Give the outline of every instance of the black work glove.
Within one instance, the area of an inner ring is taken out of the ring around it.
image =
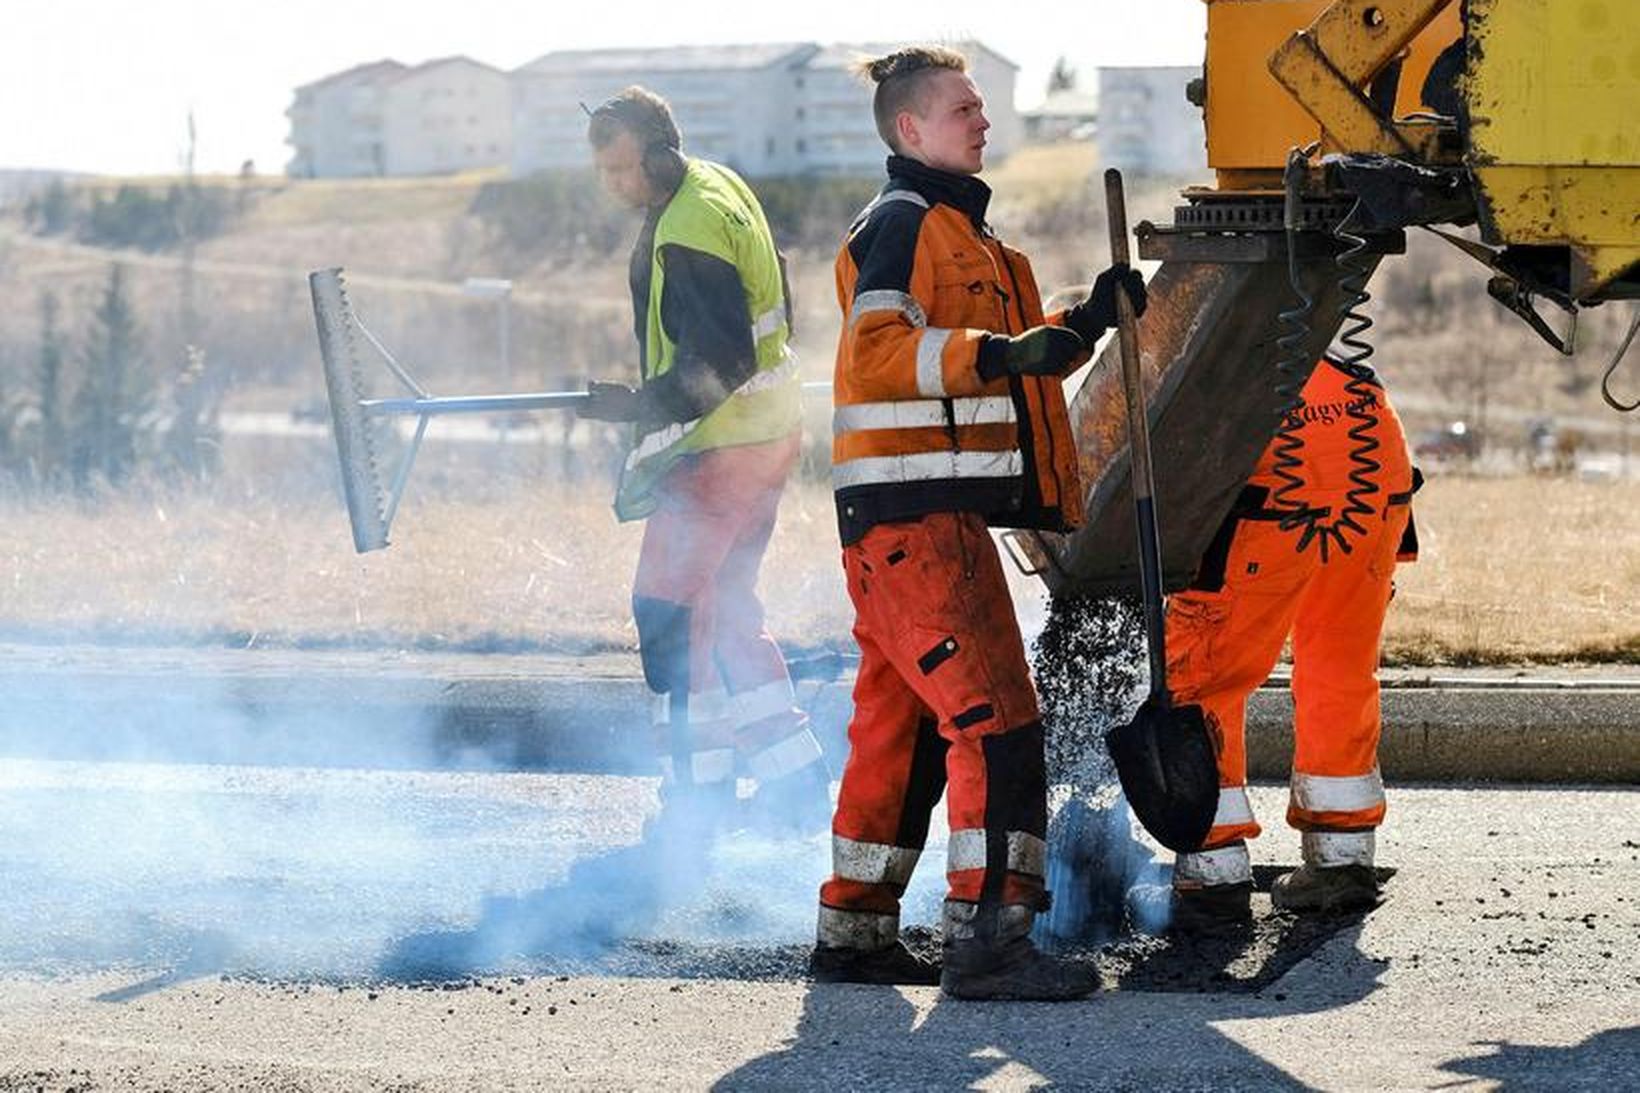
[[[1040,325],[1015,336],[989,335],[980,346],[976,367],[983,380],[991,382],[1005,375],[1060,375],[1066,372],[1074,359],[1085,350],[1084,341],[1075,331],[1063,326]]]
[[[588,385],[589,399],[577,407],[577,416],[584,419],[613,422],[634,422],[645,416],[647,406],[641,392],[625,384],[613,382],[591,381]]]
[[[1123,263],[1117,263],[1100,273],[1096,278],[1085,300],[1065,312],[1064,323],[1090,344],[1118,322],[1116,295],[1118,284],[1127,291],[1135,317],[1143,315],[1148,303],[1143,277],[1138,271]]]

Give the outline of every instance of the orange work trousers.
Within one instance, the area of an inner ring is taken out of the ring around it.
[[[951,834],[946,865],[950,899],[967,903],[1041,905],[1045,873],[1046,789],[1043,731],[1016,617],[995,545],[982,519],[972,514],[938,513],[913,521],[879,525],[842,551],[847,587],[856,612],[854,632],[861,654],[849,733],[850,747],[833,824],[833,875],[821,887],[819,937],[822,944],[863,949],[884,948],[898,936],[899,901],[925,843],[932,809],[945,792]]]
[[[1380,505],[1348,552],[1333,549],[1323,563],[1320,549],[1297,550],[1302,527],[1283,531],[1277,519],[1232,517],[1220,534],[1229,533],[1220,587],[1188,589],[1169,597],[1166,620],[1167,678],[1176,703],[1199,704],[1221,738],[1219,807],[1204,850],[1260,834],[1246,794],[1245,702],[1275,665],[1290,634],[1292,645],[1295,748],[1287,823],[1303,831],[1367,831],[1379,826],[1386,808],[1376,759],[1380,725],[1377,667],[1383,622],[1392,591],[1392,576],[1411,508],[1405,503],[1385,503],[1380,494]]]
[[[681,459],[659,486],[657,507],[647,520],[632,594],[646,679],[661,696],[655,707],[656,746],[668,771],[674,759],[669,738],[672,690],[687,688],[693,783],[722,783],[734,778],[737,759],[755,777],[766,780],[789,774],[821,758],[819,748],[798,706],[783,655],[765,624],[765,611],[756,589],[760,565],[774,528],[780,496],[800,450],[796,432],[777,441],[707,450]]]

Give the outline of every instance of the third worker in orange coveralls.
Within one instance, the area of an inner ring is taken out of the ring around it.
[[[1289,414],[1199,564],[1192,587],[1169,597],[1167,620],[1168,679],[1176,702],[1199,704],[1222,738],[1219,806],[1203,850],[1176,859],[1174,882],[1175,925],[1190,931],[1245,923],[1250,919],[1251,867],[1246,840],[1260,834],[1246,791],[1245,702],[1272,670],[1291,634],[1296,738],[1287,822],[1301,832],[1302,866],[1274,883],[1274,905],[1294,911],[1341,910],[1373,905],[1379,897],[1374,864],[1375,831],[1386,811],[1377,759],[1380,719],[1376,664],[1396,560],[1415,556],[1410,504],[1416,481],[1401,425],[1372,369],[1329,356],[1318,363],[1302,391],[1302,404]]]
[[[891,154],[886,185],[853,226],[835,264],[844,323],[836,364],[833,475],[846,578],[861,653],[847,761],[833,824],[833,876],[822,886],[813,975],[825,981],[938,983],[952,997],[1058,1000],[1084,996],[1097,986],[1093,969],[1045,957],[1028,938],[1034,915],[1044,907],[1046,800],[1043,729],[1015,614],[988,525],[1068,529],[1082,517],[1082,486],[1060,381],[1087,360],[1089,347],[1115,320],[1115,294],[1122,285],[1142,310],[1145,289],[1137,273],[1122,267],[1100,274],[1086,301],[1045,318],[1030,264],[992,234],[985,221],[990,190],[980,179],[988,121],[962,55],[944,48],[910,48],[861,66],[876,84],[873,115]],[[913,956],[898,939],[900,899],[925,842],[931,810],[944,791],[950,820],[942,970]]]

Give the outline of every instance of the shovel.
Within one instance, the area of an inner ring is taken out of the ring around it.
[[[1135,317],[1125,290],[1117,290],[1119,344],[1129,432],[1129,446],[1149,662],[1150,692],[1131,721],[1108,731],[1104,737],[1127,801],[1145,829],[1164,846],[1178,853],[1198,850],[1209,832],[1217,808],[1219,784],[1214,744],[1200,705],[1173,706],[1167,685],[1160,542],[1153,496],[1148,426],[1144,405]],[[1121,173],[1113,168],[1104,172],[1113,263],[1128,264],[1129,252]]]

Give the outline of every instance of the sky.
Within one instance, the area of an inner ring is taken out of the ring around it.
[[[387,58],[410,64],[458,53],[508,71],[552,50],[729,42],[951,40],[977,38],[1020,66],[1017,106],[1038,102],[1056,58],[1064,55],[1091,87],[1099,65],[1200,63],[1205,23],[1203,0],[1082,0],[1077,4],[951,0],[938,4],[891,5],[877,0],[830,0],[799,6],[783,0],[705,4],[650,0],[584,5],[568,0],[464,0],[448,4],[337,0],[6,0],[0,14],[0,168],[50,168],[109,174],[173,174],[185,164],[190,112],[195,124],[195,169],[229,173],[250,159],[261,173],[281,173],[288,156],[286,111],[295,87],[360,63]]]

